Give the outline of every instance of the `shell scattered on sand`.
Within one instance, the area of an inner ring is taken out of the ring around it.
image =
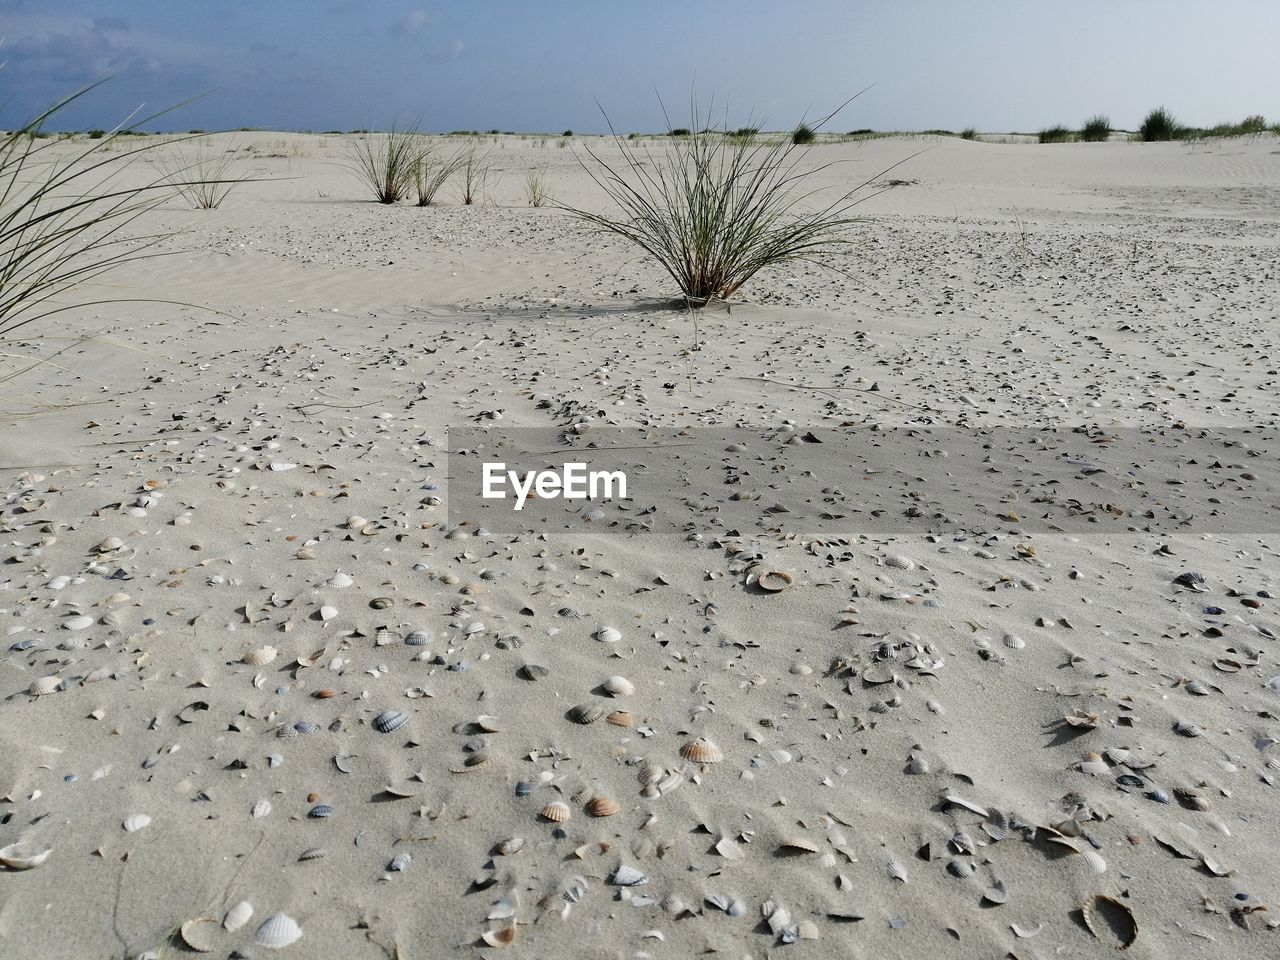
[[[283,913],[278,913],[269,917],[257,928],[254,938],[255,943],[267,949],[283,949],[295,943],[303,936],[303,931],[295,919]]]
[[[568,804],[560,801],[554,801],[544,806],[540,812],[540,815],[547,820],[558,823],[564,823],[571,819],[572,813],[571,809]]]
[[[720,747],[710,740],[700,737],[683,745],[680,750],[680,755],[685,759],[697,764],[715,764],[724,760],[724,754]]]
[[[1089,930],[1101,942],[1120,950],[1126,950],[1136,941],[1138,934],[1138,926],[1130,907],[1116,898],[1099,894],[1091,897],[1085,901],[1081,908],[1084,921]]]

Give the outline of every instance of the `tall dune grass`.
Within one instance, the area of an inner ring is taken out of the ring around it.
[[[424,207],[433,204],[439,192],[462,165],[463,155],[458,151],[446,157],[441,148],[424,138],[413,161],[412,177],[417,205]]]
[[[348,167],[372,193],[380,204],[393,204],[406,196],[413,185],[414,171],[420,148],[420,137],[415,126],[402,129],[393,128],[387,133],[370,132],[344,144]]]
[[[1087,142],[1106,142],[1110,137],[1112,127],[1109,118],[1104,115],[1098,114],[1085,121],[1079,133],[1080,140]]]
[[[167,175],[151,176],[138,182],[124,177],[161,144],[148,140],[134,146],[125,138],[160,114],[125,123],[97,138],[80,141],[69,151],[56,140],[40,138],[46,123],[99,85],[94,83],[63,98],[18,128],[0,137],[0,336],[6,336],[41,319],[84,304],[67,304],[61,296],[109,271],[136,260],[157,255],[154,245],[164,238],[163,234],[137,234],[130,230],[138,218],[173,196],[178,190]]]
[[[158,153],[158,163],[176,189],[195,209],[206,210],[217,209],[238,185],[247,181],[251,177],[234,175],[236,164],[234,141],[226,148],[209,152],[201,151],[197,148],[187,149],[180,145],[171,147]]]
[[[556,205],[596,228],[618,236],[640,248],[671,276],[688,304],[698,306],[729,297],[764,268],[795,261],[815,261],[847,242],[848,231],[861,220],[852,216],[852,208],[870,197],[861,191],[888,170],[833,194],[810,186],[813,176],[834,167],[840,159],[802,168],[801,161],[809,153],[790,136],[760,140],[735,136],[724,122],[718,130],[692,100],[690,134],[670,138],[658,150],[631,142],[609,127],[622,160],[608,160],[588,142],[579,162],[617,211],[596,212],[563,204]],[[840,112],[851,100],[807,129],[818,130]]]

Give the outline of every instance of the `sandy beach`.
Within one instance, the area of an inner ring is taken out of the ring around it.
[[[694,321],[658,267],[555,207],[529,208],[521,178],[542,168],[557,201],[594,210],[606,201],[579,162],[618,151],[606,138],[483,137],[494,166],[484,203],[462,206],[451,183],[434,207],[374,204],[344,164],[346,136],[246,132],[212,139],[235,148],[241,183],[215,211],[171,201],[139,222],[167,254],[114,271],[84,298],[144,298],[53,318],[40,334],[79,337],[20,384],[48,407],[0,425],[0,615],[0,843],[15,866],[0,871],[0,953],[24,959],[272,955],[319,958],[552,957],[1107,957],[1227,959],[1272,956],[1280,923],[1280,638],[1274,432],[1280,412],[1280,139],[1273,134],[1188,143],[993,143],[923,135],[815,145],[804,154],[824,190],[872,180],[848,249],[830,263],[769,269]],[[814,462],[804,437],[905,430],[920,452],[904,497],[927,497],[947,471],[926,431],[1052,430],[1103,438],[1168,437],[1205,445],[1132,494],[1143,510],[1176,494],[1161,483],[1212,484],[1214,521],[1176,525],[1140,511],[1031,529],[1042,501],[1007,481],[998,458],[964,482],[1006,505],[956,522],[856,513],[875,471],[834,469],[817,484],[836,505],[796,523],[764,509]],[[617,428],[655,437],[731,429],[747,437],[758,468],[688,492],[704,499],[674,533],[593,516],[563,531],[462,515],[458,439],[525,428],[560,431],[589,456],[591,438]],[[760,507],[743,526],[718,515],[743,491]],[[8,349],[50,356],[47,341]]]

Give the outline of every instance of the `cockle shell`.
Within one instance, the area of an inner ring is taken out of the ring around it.
[[[30,686],[28,692],[32,695],[39,697],[51,694],[60,690],[63,682],[62,678],[55,676],[48,676],[35,680]]]
[[[377,715],[373,721],[374,728],[381,733],[390,733],[402,727],[407,723],[409,718],[406,713],[396,710],[387,710]]]
[[[228,931],[232,932],[244,926],[253,915],[253,906],[246,901],[241,901],[228,910],[223,921],[223,927]]]
[[[724,759],[724,753],[713,741],[700,737],[682,746],[679,753],[683,758],[695,763],[706,764],[712,764],[720,762]]]
[[[326,581],[326,585],[330,587],[341,589],[347,588],[353,585],[355,581],[353,577],[341,571],[337,571]]]
[[[1090,898],[1082,905],[1081,910],[1085,924],[1093,935],[1101,941],[1109,944],[1118,950],[1125,950],[1135,942],[1138,932],[1138,926],[1130,908],[1122,902],[1109,896],[1099,894]]]
[[[291,945],[302,937],[302,930],[294,919],[283,913],[277,913],[266,920],[259,926],[255,934],[255,941],[258,945],[268,949],[282,949]]]
[[[666,772],[662,766],[651,762],[646,762],[642,764],[637,772],[637,778],[641,784],[649,784],[654,783],[661,779]]]
[[[179,930],[180,937],[187,947],[198,953],[209,953],[215,949],[220,935],[219,925],[216,919],[208,917],[197,917],[183,923]]]
[[[602,705],[593,702],[576,705],[568,711],[568,718],[579,724],[590,724],[600,719],[605,714],[605,709]]]
[[[808,838],[800,836],[786,836],[779,841],[779,852],[784,854],[807,853],[817,853],[821,851],[818,844]]]
[[[86,629],[92,625],[94,621],[92,617],[85,615],[78,615],[70,617],[63,621],[61,625],[63,629],[70,630],[81,630]]]
[[[553,801],[545,806],[541,811],[541,816],[550,821],[560,823],[567,822],[571,817],[572,813],[570,807],[566,804],[560,801]]]
[[[277,657],[277,652],[275,648],[269,645],[264,646],[250,650],[244,653],[241,658],[242,662],[256,666],[264,666],[272,662]]]
[[[31,845],[22,843],[14,843],[0,849],[0,863],[9,870],[22,871],[33,869],[41,865],[48,860],[53,851],[49,849],[38,852]]]
[[[498,853],[504,856],[510,856],[520,852],[523,848],[525,844],[524,838],[518,837],[512,837],[500,842],[497,846]]]
[[[615,815],[621,812],[621,806],[614,800],[606,796],[592,798],[585,806],[586,812],[593,817],[601,818]]]
[[[622,636],[621,632],[615,628],[610,626],[599,626],[593,635],[598,641],[610,643],[615,643],[621,640]]]
[[[612,725],[628,728],[634,726],[635,721],[633,714],[625,710],[619,710],[609,713],[606,717],[606,722]]]
[[[634,693],[635,688],[631,681],[624,677],[619,675],[609,676],[603,683],[602,688],[612,696],[628,696]]]
[[[123,823],[123,829],[130,833],[139,831],[150,825],[152,819],[149,815],[143,814],[133,814],[126,818]]]

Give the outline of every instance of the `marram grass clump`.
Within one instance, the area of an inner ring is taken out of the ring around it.
[[[762,269],[796,261],[815,261],[848,242],[847,233],[860,219],[852,216],[852,208],[869,196],[861,192],[871,181],[825,190],[812,186],[815,176],[843,161],[831,161],[813,166],[801,165],[809,153],[791,136],[758,139],[738,136],[725,122],[717,129],[700,114],[695,100],[691,107],[693,133],[667,141],[656,149],[635,144],[615,132],[613,138],[621,159],[603,155],[588,144],[578,162],[607,196],[612,209],[605,213],[558,204],[596,228],[618,236],[643,250],[671,276],[687,304],[697,307],[731,296]],[[806,129],[817,130],[840,110],[819,121]]]
[[[371,192],[380,204],[393,204],[407,196],[414,183],[417,162],[421,155],[421,138],[415,127],[397,129],[393,127],[388,133],[368,133],[344,144],[348,166]]]
[[[1098,114],[1085,121],[1079,133],[1080,140],[1087,142],[1105,142],[1110,138],[1111,130],[1110,119],[1104,115]]]

